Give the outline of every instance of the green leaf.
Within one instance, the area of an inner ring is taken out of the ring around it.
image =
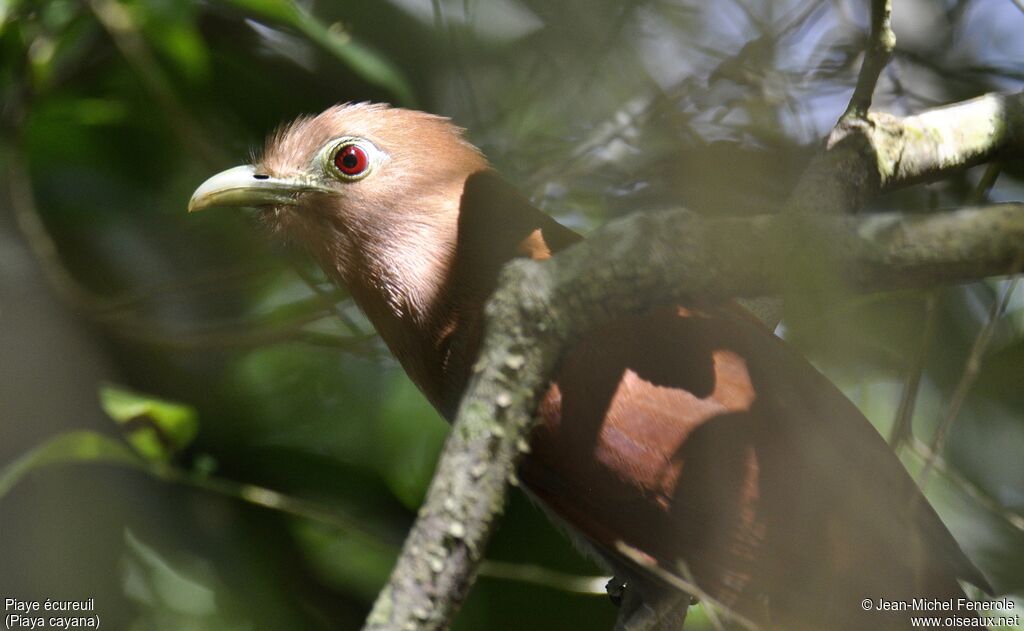
[[[161,28],[152,30],[149,36],[162,53],[171,59],[185,76],[192,78],[205,78],[209,73],[209,60],[207,51],[197,28],[192,23],[179,23],[177,24],[166,24]]]
[[[293,25],[298,17],[299,9],[297,5],[292,2],[285,0],[230,0],[231,3],[251,14],[257,15],[276,22]]]
[[[190,444],[198,430],[198,418],[195,409],[185,404],[167,401],[111,385],[104,385],[100,390],[100,402],[104,411],[120,425],[132,447],[149,462],[169,462],[172,457]]]
[[[178,570],[153,549],[136,538],[131,530],[125,530],[125,541],[131,560],[136,563],[127,563],[124,579],[125,583],[125,592],[136,601],[151,606],[158,605],[179,613],[200,616],[206,616],[215,613],[217,609],[214,590],[203,581]]]
[[[333,26],[329,28],[313,16],[300,10],[298,22],[294,25],[313,41],[345,63],[366,80],[389,90],[394,94],[399,102],[408,105],[414,105],[413,91],[403,74],[394,64],[370,47],[360,42],[349,33]]]
[[[291,27],[305,35],[308,39],[339,59],[366,80],[392,92],[400,104],[415,105],[412,88],[402,71],[388,59],[369,46],[360,42],[337,24],[329,27],[295,3],[287,0],[229,0],[232,4],[248,13],[279,24]]]
[[[208,51],[196,25],[197,7],[191,3],[157,2],[150,0],[133,0],[125,3],[125,9],[129,11],[142,35],[157,50],[176,66],[177,70],[184,76],[191,79],[203,79],[209,74],[209,64]]]
[[[2,32],[4,27],[7,22],[9,17],[17,10],[18,6],[21,2],[21,0],[0,0],[0,32]]]
[[[251,631],[256,628],[247,611],[218,575],[215,567],[204,559],[176,551],[169,554],[143,542],[130,530],[125,530],[126,551],[122,563],[122,584],[125,595],[139,606],[139,616],[131,627],[133,631]]]
[[[46,441],[0,469],[0,497],[4,496],[23,476],[36,469],[55,464],[76,463],[102,463],[136,467],[143,467],[145,463],[122,442],[99,433],[90,431],[75,431],[58,435]]]

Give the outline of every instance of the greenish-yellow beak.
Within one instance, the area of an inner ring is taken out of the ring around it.
[[[208,179],[195,190],[188,204],[188,211],[193,212],[212,207],[259,207],[297,204],[300,196],[312,192],[331,192],[329,188],[313,180],[300,177],[288,178],[278,178],[258,173],[252,165],[242,165],[219,173]]]

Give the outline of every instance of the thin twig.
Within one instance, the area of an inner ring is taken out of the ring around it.
[[[514,581],[582,595],[599,596],[607,596],[606,585],[608,581],[608,576],[580,576],[557,571],[541,566],[530,564],[511,563],[492,560],[484,560],[481,565],[479,575],[493,579]]]
[[[102,316],[135,309],[147,303],[166,299],[175,294],[189,294],[195,296],[211,293],[224,293],[225,284],[234,281],[248,281],[274,271],[276,267],[261,261],[210,270],[190,275],[189,277],[153,282],[118,295],[103,299],[103,304],[94,315]]]
[[[998,161],[993,161],[987,165],[974,191],[968,201],[975,204],[982,203],[988,200],[989,194],[991,190],[994,186],[1002,169],[1002,164]]]
[[[382,554],[393,556],[399,553],[401,540],[392,537],[382,537],[380,529],[366,527],[365,521],[332,507],[283,493],[266,487],[198,473],[173,465],[148,465],[141,470],[163,481],[184,485],[317,523],[358,537],[364,544],[377,549]],[[576,594],[599,596],[606,595],[605,585],[608,576],[583,576],[565,573],[534,564],[519,564],[490,560],[486,560],[481,564],[480,575],[497,580],[513,581]]]
[[[935,459],[935,455],[942,452],[946,438],[956,419],[969,391],[980,372],[982,356],[993,334],[1000,315],[1005,312],[1020,278],[1014,278],[1005,284],[1001,298],[994,300],[989,312],[987,321],[977,335],[971,348],[962,373],[950,401],[947,413],[934,434],[930,446],[932,457],[926,460],[918,479],[918,483],[922,490],[926,487]],[[1019,256],[1011,270],[1016,272],[1024,262],[1024,257]]]
[[[889,61],[895,48],[896,38],[891,26],[891,0],[871,0],[871,30],[869,36],[869,42],[853,94],[843,118],[865,118],[870,107],[880,74]]]
[[[673,573],[652,563],[647,556],[638,550],[622,542],[618,542],[615,549],[632,562],[637,564],[678,590],[700,600],[705,606],[711,625],[718,631],[724,627],[716,612],[722,613],[724,617],[749,631],[755,631],[759,628],[755,623],[729,608],[715,599],[697,585],[685,563],[680,562],[679,574]]]
[[[1007,508],[1003,504],[950,467],[943,457],[935,452],[922,441],[912,436],[908,443],[913,453],[921,459],[922,463],[931,462],[933,469],[945,477],[953,486],[958,488],[966,495],[977,502],[990,513],[1003,520],[1011,527],[1024,533],[1024,515]]]
[[[302,262],[290,258],[289,262],[293,270],[297,275],[311,290],[318,298],[323,307],[337,318],[352,335],[363,335],[364,331],[338,304],[340,297],[337,290],[325,290],[306,269]]]
[[[305,330],[303,327],[322,318],[324,314],[316,313],[297,317],[286,323],[278,323],[268,326],[256,326],[248,325],[236,330],[229,326],[220,326],[205,330],[172,332],[132,323],[122,323],[108,328],[109,333],[115,337],[174,351],[220,350],[252,348],[286,342],[300,342],[316,346],[324,346],[361,354],[370,354],[369,347],[376,340],[376,335],[352,336],[336,336]]]
[[[937,290],[931,290],[925,300],[925,318],[924,327],[919,345],[912,362],[908,369],[902,390],[901,396],[890,434],[889,442],[894,451],[898,451],[902,444],[912,437],[912,420],[921,378],[923,373],[925,360],[933,338],[937,316]]]
[[[298,498],[261,486],[198,473],[174,465],[149,465],[143,470],[157,478],[165,481],[184,485],[232,498],[254,505],[310,520],[341,530],[357,534],[368,543],[390,553],[397,548],[397,541],[383,539],[378,531],[365,527],[361,520],[333,508],[329,509],[318,503]]]
[[[924,369],[924,363],[934,332],[937,313],[937,290],[933,290],[927,295],[925,307],[926,312],[924,328],[920,346],[905,380],[901,398],[890,436],[890,443],[894,451],[899,451],[903,442],[912,437],[912,419],[921,377]],[[988,200],[989,194],[996,182],[1001,171],[1000,162],[992,162],[986,168],[978,184],[969,199],[973,203],[981,203]]]

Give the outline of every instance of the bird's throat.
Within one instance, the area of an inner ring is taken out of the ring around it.
[[[387,226],[387,232],[360,235],[361,248],[353,253],[325,252],[320,262],[326,267],[333,261],[355,258],[333,272],[346,285],[405,370],[443,416],[451,418],[464,389],[482,337],[484,304],[495,288],[502,267],[513,258],[545,259],[581,238],[536,208],[492,171],[484,170],[471,174],[461,186],[458,208],[439,209],[414,222],[397,222]]]

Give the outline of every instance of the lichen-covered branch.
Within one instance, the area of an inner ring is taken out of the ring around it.
[[[880,193],[923,181],[933,181],[960,170],[998,158],[1024,156],[1024,92],[1012,95],[992,94],[949,106],[929,110],[913,116],[901,117],[875,112],[859,117],[844,116],[832,131],[825,148],[809,165],[791,194],[786,212],[799,215],[827,214],[844,215],[855,213]],[[767,300],[742,302],[771,327],[777,323],[782,309],[778,301]]]
[[[882,191],[942,177],[952,172],[987,162],[997,157],[1024,158],[1024,92],[1011,95],[989,94],[967,101],[944,107],[928,110],[917,115],[902,118],[882,113],[871,114],[868,118],[871,126],[864,131],[870,134]]]
[[[901,117],[872,111],[863,119],[844,117],[833,130],[823,151],[809,166],[793,193],[789,210],[798,213],[821,213],[846,214],[855,212],[880,193],[924,181],[935,181],[950,174],[998,158],[1024,156],[1024,92],[1011,95],[989,94],[968,101],[929,110],[913,116]]]
[[[860,290],[889,289],[963,281],[1006,273],[1024,252],[1024,204],[1006,204],[911,217],[896,213],[857,217],[793,215],[707,220],[682,211],[635,215],[610,224],[547,263],[517,261],[509,266],[487,308],[488,325],[482,350],[427,498],[387,587],[378,599],[366,628],[376,630],[432,630],[445,628],[468,589],[505,500],[506,486],[525,447],[535,407],[563,347],[583,332],[615,318],[695,295],[723,299],[799,289],[811,292],[821,288],[821,276],[801,274],[793,270],[835,269],[850,287]]]

